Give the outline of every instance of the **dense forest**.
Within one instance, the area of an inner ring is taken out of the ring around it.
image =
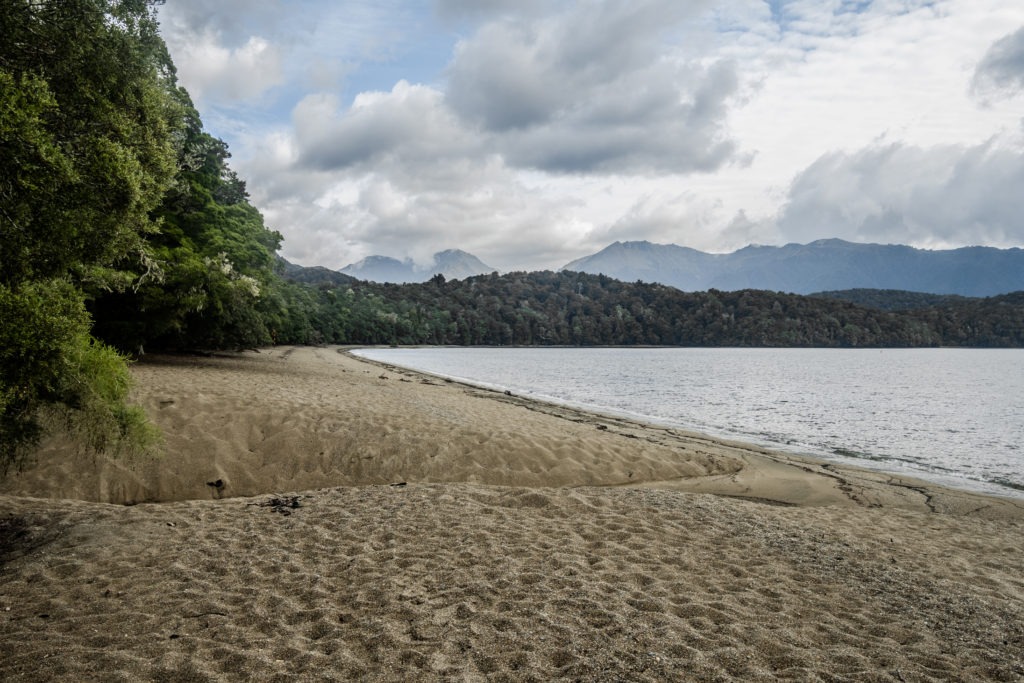
[[[316,271],[293,272],[315,291],[316,299],[307,303],[315,322],[305,343],[507,345],[649,345],[805,347],[914,347],[948,345],[984,347],[1024,347],[1024,292],[985,299],[956,298],[945,304],[906,311],[894,311],[854,304],[837,297],[795,295],[754,290],[689,292],[658,284],[626,283],[603,276],[571,272],[546,272],[494,274],[449,281],[437,275],[428,283],[396,285],[338,281],[328,276],[317,283]],[[912,297],[914,293],[890,292],[890,298]]]
[[[292,267],[277,256],[282,240],[250,202],[244,181],[230,168],[227,144],[206,132],[160,37],[152,0],[5,1],[0,24],[0,470],[20,464],[47,426],[57,424],[78,434],[91,449],[146,449],[157,437],[140,409],[128,405],[129,359],[151,349],[184,351],[249,348],[271,344],[392,344],[786,346],[1024,346],[1024,293],[986,299],[931,299],[914,295],[897,305],[895,294],[861,293],[851,302],[836,292],[810,297],[756,291],[687,293],[661,285],[620,282],[607,277],[568,272],[492,274],[450,282],[439,276],[424,284],[392,285],[359,282],[328,269]]]
[[[934,294],[921,292],[885,289],[857,289],[819,292],[809,295],[813,297],[842,300],[862,306],[891,311],[901,311],[943,307],[980,301],[982,299],[949,294]]]

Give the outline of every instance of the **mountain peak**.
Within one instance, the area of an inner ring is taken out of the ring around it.
[[[377,255],[368,256],[357,262],[342,268],[340,272],[359,279],[377,282],[400,283],[425,282],[438,273],[444,275],[446,279],[463,279],[471,276],[493,272],[495,270],[473,255],[458,249],[448,249],[434,253],[432,265],[423,267],[417,266],[410,258],[400,261],[392,257]]]
[[[855,243],[832,237],[805,244],[791,243],[781,247],[750,245],[729,254],[709,254],[677,245],[660,245],[647,242],[617,242],[594,254],[571,262],[562,269],[605,275],[625,281],[657,282],[690,291],[756,289],[807,294],[819,291],[853,289],[889,289],[970,296],[990,296],[1024,289],[1024,251],[1019,249],[975,248],[930,251],[907,246]]]

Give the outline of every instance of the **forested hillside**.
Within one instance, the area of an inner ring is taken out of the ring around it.
[[[911,291],[882,289],[871,289],[860,288],[844,290],[819,292],[809,295],[814,297],[841,300],[868,307],[891,311],[903,311],[947,306],[982,301],[978,298],[944,294],[934,294]]]
[[[249,348],[269,344],[361,343],[786,346],[1024,346],[1024,293],[986,299],[944,300],[907,312],[887,311],[843,301],[755,291],[686,293],[668,286],[620,282],[604,276],[567,272],[494,274],[449,281],[440,275],[420,284],[378,286],[323,269],[288,267],[276,254],[282,242],[249,201],[244,181],[231,170],[226,143],[206,133],[187,92],[177,85],[175,69],[160,37],[151,2],[144,0],[69,0],[65,2],[6,1],[0,17],[0,468],[19,464],[48,425],[68,427],[93,449],[147,448],[156,437],[141,411],[125,403],[130,385],[128,358],[152,349],[182,351]]]
[[[621,282],[604,276],[567,272],[491,274],[451,282],[437,276],[429,283],[400,285],[357,282],[339,287],[324,281],[317,289],[315,337],[323,342],[380,344],[543,345],[635,345],[817,347],[1024,346],[1024,293],[981,299],[956,300],[953,304],[903,312],[884,311],[839,300],[754,290],[687,292],[663,285]]]

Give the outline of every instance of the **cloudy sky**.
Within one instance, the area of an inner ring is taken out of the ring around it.
[[[827,238],[945,248],[967,245],[1024,246],[1024,1],[1011,0],[166,0],[159,17],[182,83],[190,91],[209,131],[229,142],[235,167],[270,226],[285,235],[283,255],[296,263],[340,268],[373,253],[428,262],[435,251],[460,247],[500,270],[556,268],[618,240],[647,240],[724,253],[751,243],[780,244]]]

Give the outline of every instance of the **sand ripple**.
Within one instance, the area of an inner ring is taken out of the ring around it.
[[[357,361],[330,349],[280,350],[208,359],[156,358],[136,367],[138,395],[168,437],[163,458],[133,462],[76,456],[72,446],[55,439],[40,453],[38,467],[0,483],[0,681],[324,681],[375,680],[616,681],[885,681],[1024,680],[1024,513],[1021,504],[765,452],[745,446],[550,406]]]
[[[1024,675],[1024,556],[1019,525],[879,510],[805,511],[678,492],[643,490],[527,490],[459,484],[344,488],[299,494],[299,506],[287,516],[255,499],[116,507],[85,503],[6,499],[7,516],[27,521],[18,556],[8,558],[0,575],[0,678],[7,680],[551,680],[1016,680]]]

